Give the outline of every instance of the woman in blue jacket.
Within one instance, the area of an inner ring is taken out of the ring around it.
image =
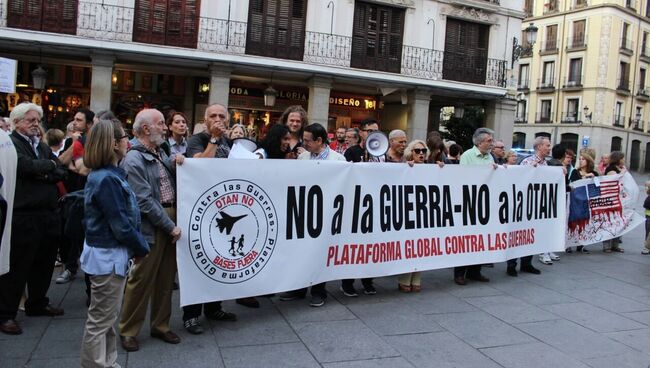
[[[103,120],[93,125],[86,142],[84,156],[84,165],[91,169],[85,188],[85,240],[84,249],[80,259],[83,272],[90,274],[91,288],[91,299],[82,343],[81,367],[117,367],[116,333],[114,324],[119,315],[128,268],[129,259],[135,257],[136,261],[149,253],[149,245],[140,232],[140,214],[135,195],[127,183],[125,171],[117,166],[119,161],[126,155],[129,139],[118,122]]]

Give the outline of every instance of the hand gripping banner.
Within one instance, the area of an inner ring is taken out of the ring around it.
[[[446,166],[368,163],[354,164],[344,162],[285,160],[188,159],[178,169],[178,225],[183,231],[177,247],[177,256],[182,305],[266,294],[295,289],[326,281],[350,278],[374,277],[473,264],[490,263],[538,253],[564,250],[566,222],[566,196],[562,169],[555,167],[485,167],[450,165]]]

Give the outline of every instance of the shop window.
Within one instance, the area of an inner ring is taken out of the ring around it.
[[[47,32],[70,34],[76,34],[77,22],[78,0],[8,0],[7,9],[8,14],[7,19],[7,27],[26,29]]]
[[[357,1],[355,4],[351,60],[351,67],[366,69],[399,73],[401,68],[401,59],[405,11],[402,9]]]
[[[446,26],[445,49],[443,63],[443,79],[480,84],[485,84],[486,80],[487,56],[487,50],[489,42],[489,33],[490,29],[487,25],[448,18]]]
[[[138,42],[158,44],[173,46],[192,48],[196,48],[197,42],[198,28],[200,12],[200,0],[135,0],[135,7],[133,41]]]
[[[246,48],[247,54],[294,60],[303,60],[304,46],[307,0],[250,0],[249,5]]]

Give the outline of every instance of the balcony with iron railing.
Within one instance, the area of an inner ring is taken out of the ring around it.
[[[640,55],[639,54],[640,58],[642,61],[649,62],[650,64],[650,48],[644,44],[641,46]]]
[[[551,0],[545,3],[544,2],[543,14],[550,14],[555,13],[559,11],[558,2],[557,0]]]
[[[553,123],[552,116],[553,118],[554,113],[551,111],[547,112],[539,112],[536,114],[535,123],[540,124],[548,124]]]
[[[650,100],[650,92],[645,85],[646,84],[638,84],[636,90],[636,95],[637,99],[643,100],[646,101]]]
[[[482,57],[469,57],[464,53],[452,51],[444,51],[401,44],[401,57],[391,61],[396,64],[397,73],[422,79],[459,81],[504,88],[506,84],[507,61]],[[132,42],[133,38],[135,11],[133,7],[112,5],[86,0],[79,0],[77,35],[101,41]],[[246,55],[248,23],[245,22],[205,17],[198,17],[198,32],[195,49],[210,52],[240,55]],[[341,67],[350,67],[352,58],[352,37],[326,33],[306,31],[304,38],[304,52],[301,58],[304,63]],[[7,0],[0,0],[0,10],[5,10]],[[499,1],[491,0],[495,5]],[[368,67],[369,70],[379,70]],[[473,77],[468,80],[468,75]]]
[[[558,51],[558,43],[556,39],[551,39],[553,40],[547,40],[541,43],[540,48],[540,54],[544,55],[546,54],[550,54],[557,53]]]
[[[577,89],[581,89],[583,86],[583,76],[581,75],[570,75],[564,79],[563,89],[567,90],[568,89],[572,90]]]
[[[554,76],[549,76],[551,77],[547,77],[539,78],[537,82],[537,88],[538,92],[551,92],[555,89]]]
[[[529,79],[527,78],[522,78],[518,81],[517,90],[520,91],[525,92],[529,91],[530,87]]]
[[[571,10],[580,9],[585,7],[589,5],[588,4],[586,0],[574,0],[571,5]]]
[[[563,112],[561,118],[561,123],[566,124],[578,123],[582,123],[581,113],[576,111],[570,111],[568,112]]]
[[[627,78],[618,78],[616,82],[616,86],[617,92],[629,93],[630,91],[630,86],[629,79]]]
[[[566,47],[567,51],[577,51],[585,49],[587,46],[587,42],[586,37],[583,33],[579,35],[575,35],[572,37],[568,37],[567,40]]]
[[[644,123],[642,119],[633,119],[631,118],[629,122],[629,128],[630,128],[636,131],[643,131],[643,127]]]
[[[527,123],[527,121],[526,112],[519,113],[518,111],[515,116],[514,123],[519,124],[523,124]]]
[[[621,39],[620,46],[620,52],[628,55],[632,55],[633,53],[634,44],[632,40],[630,38],[626,37],[622,37]]]
[[[625,126],[625,122],[626,120],[624,116],[620,116],[614,116],[613,119],[613,124],[615,127],[619,127],[623,128]]]
[[[625,7],[632,10],[632,11],[636,12],[636,0],[624,0]]]

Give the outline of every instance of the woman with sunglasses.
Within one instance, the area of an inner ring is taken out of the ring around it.
[[[404,152],[404,158],[410,165],[415,164],[423,164],[426,160],[428,150],[424,141],[420,140],[414,140],[408,144]],[[421,288],[421,272],[412,272],[410,273],[403,274],[398,277],[398,290],[405,293],[414,292],[420,292]]]

